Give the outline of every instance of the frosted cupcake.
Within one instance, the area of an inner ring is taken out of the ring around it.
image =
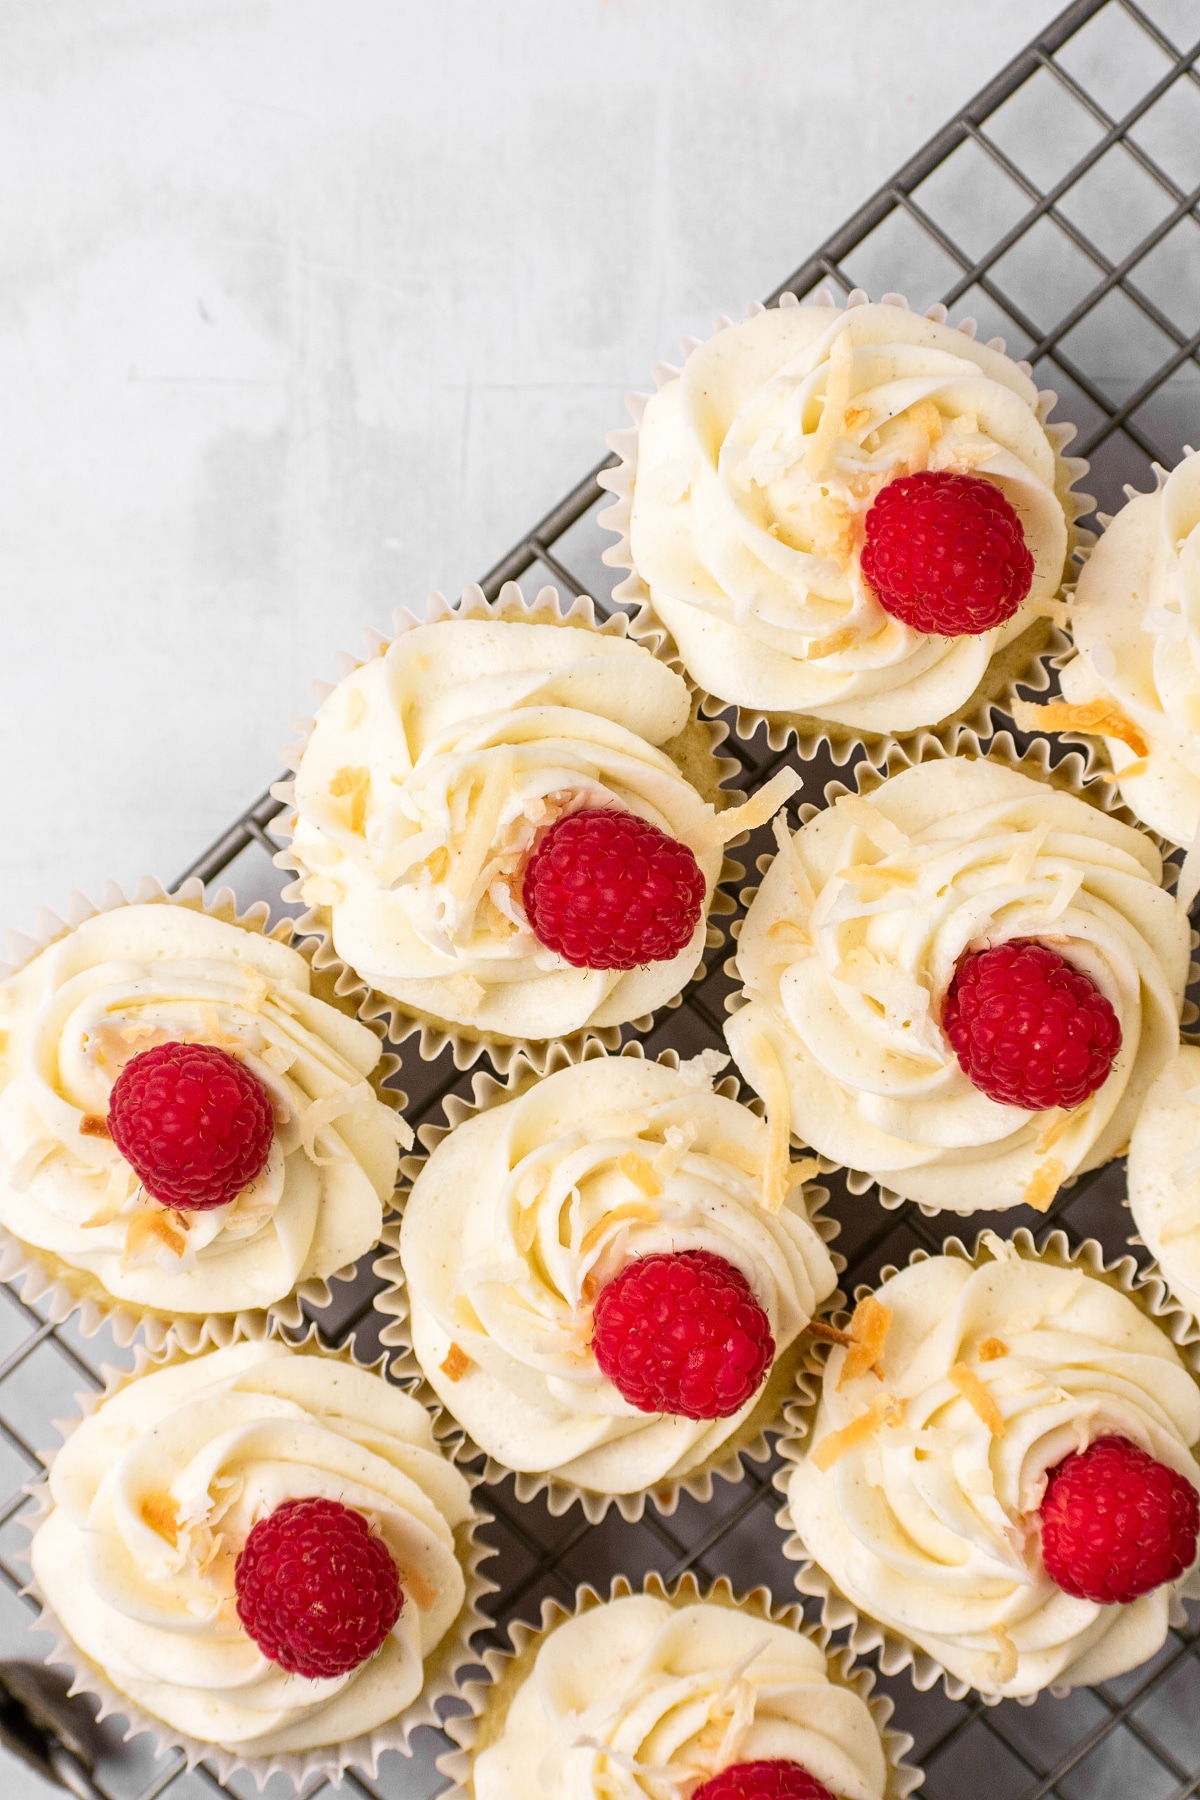
[[[1200,824],[1200,458],[1191,453],[1151,494],[1133,496],[1111,522],[1081,574],[1071,615],[1071,631],[1078,654],[1061,672],[1063,699],[1047,708],[1024,705],[1015,716],[1033,729],[1070,729],[1103,737],[1125,801],[1140,820],[1175,844],[1191,845]]]
[[[1137,1231],[1155,1259],[1172,1295],[1195,1316],[1200,1316],[1200,1046],[1183,1045],[1152,1086],[1133,1131],[1128,1159],[1128,1197]]]
[[[1102,1267],[1098,1245],[1090,1246],[1092,1271],[1065,1263],[1066,1239],[1057,1233],[1048,1260],[1038,1261],[1027,1233],[1012,1246],[987,1233],[973,1262],[962,1252],[925,1259],[888,1278],[865,1305],[878,1310],[889,1328],[871,1366],[851,1348],[831,1350],[818,1411],[787,1483],[788,1515],[800,1541],[790,1551],[818,1565],[797,1580],[806,1592],[841,1593],[863,1616],[955,1679],[992,1696],[1020,1696],[1110,1680],[1153,1657],[1166,1640],[1172,1605],[1195,1572],[1198,1524],[1200,1385],[1161,1325]],[[859,1652],[880,1639],[860,1626],[850,1636]]]
[[[690,350],[682,370],[646,402],[635,430],[610,440],[627,464],[607,480],[623,497],[605,518],[624,538],[610,558],[636,571],[621,597],[642,596],[674,640],[687,672],[711,697],[759,713],[791,715],[794,729],[825,727],[828,736],[897,734],[937,725],[1006,691],[1046,644],[1082,504],[1068,489],[1087,464],[1060,455],[1074,428],[1046,423],[1055,395],[1038,391],[1025,366],[974,340],[974,323],[951,329],[940,306],[923,318],[895,296],[876,306],[858,292],[844,311],[829,303],[761,309]]]
[[[773,1114],[789,1116],[793,1132],[820,1153],[927,1207],[967,1212],[1026,1204],[1045,1211],[1062,1183],[1123,1151],[1145,1094],[1175,1049],[1190,952],[1187,918],[1161,886],[1162,860],[1150,839],[1077,796],[990,758],[956,756],[927,761],[888,778],[867,795],[845,794],[791,837],[779,827],[780,849],[747,913],[735,960],[748,1000],[725,1027],[734,1058]]]
[[[106,1394],[55,1455],[30,1553],[35,1580],[82,1688],[100,1693],[142,1729],[157,1722],[195,1758],[217,1746],[229,1754],[222,1766],[283,1767],[294,1776],[373,1759],[378,1747],[399,1747],[408,1728],[433,1716],[417,1706],[428,1684],[445,1693],[450,1661],[465,1662],[470,1607],[464,1570],[472,1512],[468,1482],[437,1450],[426,1409],[374,1373],[336,1355],[272,1341],[239,1344],[149,1370]]]
[[[385,652],[354,669],[325,700],[296,764],[293,857],[302,872],[298,890],[351,969],[399,1006],[398,1033],[420,1021],[477,1043],[538,1042],[611,1029],[652,1012],[678,995],[701,961],[710,909],[728,838],[765,817],[800,783],[793,774],[746,809],[717,813],[719,775],[710,729],[691,721],[691,699],[683,678],[623,633],[623,622],[596,630],[588,602],[562,618],[545,593],[527,610],[514,590],[497,610],[468,594],[462,610],[401,631]]]
[[[835,1267],[806,1210],[800,1168],[789,1165],[786,1138],[711,1085],[710,1053],[678,1069],[636,1057],[597,1058],[563,1069],[456,1126],[434,1149],[407,1198],[399,1242],[409,1310],[408,1331],[417,1360],[441,1402],[493,1461],[495,1478],[512,1469],[569,1500],[640,1496],[651,1488],[665,1505],[681,1483],[711,1469],[736,1477],[736,1453],[776,1425],[793,1387],[801,1334],[835,1286]],[[404,1311],[398,1294],[380,1298],[384,1311]]]
[[[81,1304],[89,1329],[107,1313],[123,1338],[140,1322],[156,1342],[174,1324],[195,1342],[204,1330],[224,1337],[277,1308],[298,1324],[297,1295],[328,1300],[324,1281],[352,1266],[377,1243],[398,1170],[398,1140],[412,1142],[408,1129],[375,1085],[395,1062],[382,1060],[380,1036],[333,1002],[333,977],[316,979],[329,998],[317,997],[311,963],[279,935],[264,936],[257,918],[239,922],[227,903],[220,916],[163,898],[155,903],[124,905],[85,918],[0,984],[0,1224],[11,1237],[6,1276],[32,1264],[52,1283],[55,1317]]]
[[[826,1659],[823,1638],[798,1629],[798,1611],[774,1612],[764,1589],[738,1603],[724,1582],[703,1600],[692,1580],[673,1596],[652,1576],[644,1594],[622,1593],[607,1602],[582,1589],[574,1617],[547,1603],[541,1632],[517,1626],[515,1656],[488,1655],[493,1685],[471,1692],[479,1717],[450,1724],[467,1748],[444,1763],[472,1800],[551,1800],[568,1793],[580,1800],[638,1800],[649,1778],[664,1791],[708,1800],[887,1800],[908,1794],[922,1777],[900,1759],[912,1740],[885,1729],[891,1702],[872,1696],[873,1678],[841,1652]]]

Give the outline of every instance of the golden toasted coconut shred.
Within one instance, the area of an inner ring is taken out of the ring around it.
[[[1084,733],[1114,738],[1124,743],[1140,758],[1147,756],[1149,745],[1139,726],[1109,700],[1099,699],[1078,705],[1059,700],[1038,704],[1017,699],[1012,708],[1015,722],[1024,730],[1057,731],[1072,729]]]
[[[988,1389],[976,1374],[962,1363],[953,1365],[947,1372],[949,1379],[994,1437],[1001,1440],[1006,1434],[1006,1426],[998,1405]]]
[[[893,1317],[891,1309],[869,1294],[857,1304],[850,1325],[850,1343],[838,1381],[838,1388],[868,1372],[873,1372],[882,1380],[882,1372],[879,1366],[885,1342]]]
[[[886,1394],[877,1397],[867,1409],[846,1426],[823,1437],[813,1448],[812,1459],[817,1469],[825,1472],[850,1451],[873,1436],[883,1427],[901,1425],[904,1417],[904,1403]]]

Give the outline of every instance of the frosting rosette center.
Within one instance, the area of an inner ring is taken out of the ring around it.
[[[35,1533],[31,1552],[36,1581],[70,1639],[117,1689],[150,1714],[192,1737],[264,1755],[304,1750],[358,1737],[402,1712],[422,1690],[424,1662],[458,1617],[466,1592],[453,1534],[471,1515],[468,1483],[437,1451],[425,1409],[376,1375],[332,1356],[310,1354],[270,1341],[234,1346],[146,1373],[103,1400],[56,1454],[49,1479],[52,1508]],[[395,1565],[407,1600],[378,1653],[345,1675],[313,1679],[287,1673],[263,1654],[238,1621],[234,1567],[253,1526],[290,1500],[321,1497],[360,1512],[383,1541]]]
[[[697,1466],[753,1411],[755,1396],[730,1418],[706,1421],[638,1411],[600,1371],[591,1347],[593,1302],[604,1284],[636,1257],[665,1252],[708,1250],[741,1272],[767,1317],[778,1352],[789,1347],[836,1284],[831,1260],[804,1209],[802,1189],[772,1160],[776,1147],[768,1126],[745,1108],[713,1092],[703,1061],[678,1071],[634,1057],[597,1058],[545,1078],[528,1092],[461,1124],[435,1149],[407,1200],[401,1238],[415,1353],[440,1398],[484,1450],[514,1470],[552,1472],[591,1491],[628,1494]]]
[[[1115,1155],[1126,1141],[1147,1088],[1175,1048],[1188,962],[1188,921],[1161,885],[1162,858],[1147,837],[1078,798],[990,760],[958,757],[923,763],[890,777],[868,795],[844,795],[792,837],[781,831],[780,850],[748,912],[736,957],[749,1002],[728,1021],[726,1034],[739,1066],[773,1109],[790,1110],[792,1130],[823,1155],[877,1177],[896,1192],[930,1206],[965,1212],[1027,1203],[1045,1209],[1062,1181]],[[941,1026],[946,993],[964,954],[1016,940],[1038,940],[1089,976],[1116,1016],[1122,1038],[1106,1079],[1080,1106],[1030,1111],[992,1099],[971,1084]]]

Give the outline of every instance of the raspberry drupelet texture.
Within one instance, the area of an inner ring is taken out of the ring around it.
[[[1035,566],[1018,516],[998,486],[982,477],[928,470],[895,478],[882,488],[866,513],[861,565],[863,575],[885,611],[905,624],[926,634],[950,636],[980,634],[1008,621],[1029,593]]]
[[[113,1087],[108,1108],[108,1131],[121,1154],[133,1167],[147,1193],[164,1205],[181,1210],[206,1210],[229,1203],[262,1172],[269,1155],[275,1128],[271,1100],[262,1082],[230,1053],[210,1044],[169,1042],[147,1050],[129,1060]]]
[[[1107,1436],[1094,1440],[1084,1451],[1071,1454],[1050,1473],[1041,1508],[1042,1554],[1048,1576],[1068,1594],[1098,1604],[1124,1604],[1180,1577],[1195,1559],[1200,1521],[1200,1499],[1192,1483],[1123,1437]]]
[[[264,1655],[288,1672],[312,1679],[332,1679],[349,1673],[377,1652],[399,1617],[405,1602],[396,1566],[384,1541],[372,1533],[363,1514],[327,1497],[309,1497],[285,1502],[253,1526],[235,1564],[236,1609],[242,1625]]]
[[[963,957],[950,983],[943,1011],[943,1028],[963,1070],[976,1088],[997,1102],[1035,1111],[1076,1107],[1104,1084],[1121,1046],[1121,1028],[1113,1008],[1090,976],[1048,947],[1030,939],[1015,939]]]
[[[649,1255],[631,1262],[600,1290],[593,1313],[593,1349],[599,1368],[630,1404],[643,1411],[701,1419],[725,1418],[737,1412],[758,1389],[776,1351],[767,1316],[741,1272],[712,1251],[692,1250]]]
[[[705,899],[705,878],[690,848],[632,813],[587,809],[562,817],[545,833],[526,866],[522,899],[532,929],[541,942],[577,968],[625,970],[675,957],[691,942]]]
[[[732,1764],[694,1790],[691,1800],[835,1800],[829,1790],[800,1764],[786,1759],[777,1758]]]

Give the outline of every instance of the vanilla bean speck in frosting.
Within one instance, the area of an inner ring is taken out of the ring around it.
[[[1062,1181],[1122,1153],[1149,1087],[1175,1050],[1190,953],[1187,917],[1161,885],[1163,860],[1148,837],[1076,796],[985,758],[956,757],[924,762],[889,778],[867,795],[844,795],[790,837],[781,830],[779,851],[749,909],[738,944],[737,965],[749,1001],[725,1027],[735,1061],[772,1110],[790,1109],[792,1131],[822,1154],[928,1206],[962,1212],[1030,1204],[1044,1211]],[[944,997],[963,953],[1017,939],[1037,939],[1089,974],[1113,1008],[1121,1029],[1121,1046],[1099,1090],[1073,1110],[1028,1111],[989,1098],[969,1081],[941,1027]]]
[[[1190,846],[1200,826],[1200,456],[1192,453],[1153,492],[1131,498],[1110,523],[1080,575],[1070,620],[1078,656],[1062,671],[1061,684],[1068,706],[1058,705],[1044,721],[1055,729],[1070,727],[1104,736],[1124,801],[1143,822],[1174,843]],[[1037,729],[1040,709],[1028,707],[1029,720]]]
[[[919,1261],[883,1282],[875,1298],[892,1313],[879,1368],[842,1381],[846,1350],[834,1348],[826,1368],[820,1404],[788,1486],[789,1517],[809,1556],[859,1611],[920,1648],[951,1674],[990,1694],[1030,1695],[1053,1683],[1095,1685],[1139,1665],[1160,1650],[1167,1636],[1170,1599],[1187,1581],[1160,1587],[1123,1606],[1072,1598],[1047,1577],[1041,1559],[1038,1513],[1051,1469],[1101,1436],[1122,1436],[1199,1487],[1200,1387],[1163,1329],[1110,1280],[1025,1257],[989,1232],[975,1264],[953,1254]]]
[[[377,1243],[407,1128],[369,1085],[382,1051],[378,1035],[313,994],[310,963],[284,942],[184,905],[148,902],[98,913],[46,948],[0,986],[0,1223],[35,1254],[92,1278],[113,1298],[170,1316],[224,1314],[270,1306],[307,1279],[329,1277],[369,1251]],[[238,1057],[266,1088],[274,1108],[276,1133],[262,1175],[228,1204],[195,1211],[174,1211],[149,1196],[105,1129],[112,1085],[134,1056],[167,1041],[213,1044]]]
[[[718,698],[746,707],[787,711],[879,734],[934,725],[959,711],[980,685],[992,657],[1054,608],[1068,554],[1071,474],[1058,453],[1073,431],[1045,424],[1053,401],[1008,356],[947,325],[897,306],[867,304],[844,310],[818,305],[770,308],[722,331],[690,353],[680,374],[652,396],[638,425],[629,535],[631,560],[694,680]],[[927,468],[984,477],[998,487],[1019,517],[1034,564],[1032,588],[1010,621],[978,635],[932,636],[889,616],[863,578],[859,562],[865,513],[886,481]]]
[[[591,1345],[591,1305],[602,1286],[635,1257],[689,1249],[713,1252],[741,1271],[768,1318],[778,1357],[791,1345],[835,1286],[833,1263],[805,1210],[803,1191],[788,1163],[786,1137],[713,1088],[705,1057],[676,1071],[638,1057],[592,1059],[544,1078],[523,1095],[460,1123],[434,1150],[406,1202],[400,1248],[410,1302],[413,1349],[439,1398],[482,1448],[511,1470],[552,1473],[592,1492],[625,1495],[686,1474],[715,1452],[753,1412],[757,1394],[731,1417],[699,1420],[639,1411],[599,1372]]]
[[[111,1686],[178,1732],[258,1756],[332,1746],[371,1731],[402,1713],[422,1691],[425,1663],[459,1616],[467,1590],[453,1535],[472,1516],[468,1483],[437,1449],[426,1409],[376,1374],[337,1358],[268,1341],[236,1345],[150,1371],[120,1387],[71,1433],[49,1471],[50,1507],[30,1547],[35,1580],[67,1636]],[[397,1564],[405,1604],[378,1654],[343,1676],[319,1680],[286,1673],[262,1654],[238,1621],[234,1583],[235,1561],[253,1525],[290,1499],[322,1496],[362,1512]]]
[[[626,1022],[671,1000],[692,976],[704,950],[706,908],[720,873],[723,843],[753,821],[732,809],[718,816],[664,749],[689,723],[690,697],[684,680],[633,640],[598,630],[501,618],[449,617],[401,633],[384,653],[348,675],[321,706],[296,774],[293,853],[303,872],[302,896],[329,916],[337,954],[376,989],[424,1015],[509,1039],[543,1039]],[[632,811],[691,848],[706,880],[707,901],[690,943],[674,958],[625,971],[576,967],[536,940],[521,903],[524,868],[539,836],[559,818],[588,807]]]
[[[807,1636],[755,1614],[715,1603],[682,1604],[649,1594],[624,1596],[584,1611],[554,1627],[540,1644],[533,1670],[512,1695],[502,1731],[475,1758],[471,1777],[476,1800],[644,1800],[645,1794],[680,1795],[734,1763],[780,1759],[797,1763],[841,1800],[882,1800],[889,1779],[886,1755],[868,1704],[854,1690],[830,1679],[823,1653]]]
[[[1132,1134],[1128,1161],[1128,1197],[1136,1229],[1155,1259],[1174,1297],[1200,1318],[1200,1046],[1184,1044],[1151,1087]]]

